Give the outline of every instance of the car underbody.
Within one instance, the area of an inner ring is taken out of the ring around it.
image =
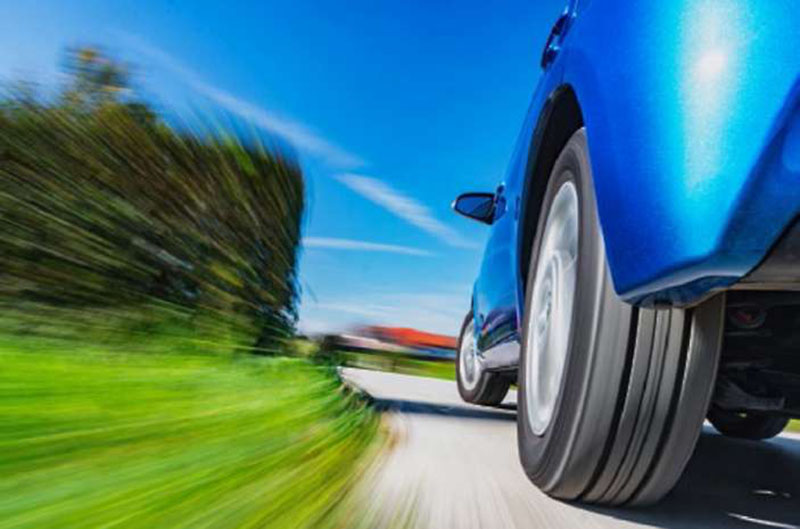
[[[800,254],[800,222],[795,222],[786,231],[760,265],[726,293],[726,314],[718,374],[711,407],[737,413],[755,413],[800,418],[800,268],[798,258]]]

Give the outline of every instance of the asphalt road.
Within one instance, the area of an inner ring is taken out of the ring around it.
[[[657,527],[668,529],[726,527],[800,529],[800,436],[783,436],[767,442],[753,442],[723,438],[708,427],[702,435],[695,453],[676,489],[658,506],[645,509],[612,509],[589,507],[552,500],[529,483],[518,462],[516,439],[516,395],[511,393],[501,409],[468,405],[461,401],[453,382],[387,373],[346,369],[343,373],[345,377],[371,394],[387,412],[387,419],[394,441],[371,483],[372,506],[414,514],[409,526],[434,529],[586,528]]]

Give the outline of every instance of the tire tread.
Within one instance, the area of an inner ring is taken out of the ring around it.
[[[556,162],[540,216],[544,218],[549,198],[563,179],[563,166],[573,171],[573,177],[585,194],[581,237],[585,260],[581,312],[573,318],[574,362],[574,375],[565,379],[561,405],[566,412],[542,438],[535,438],[527,425],[525,399],[520,397],[519,440],[521,460],[530,479],[548,494],[563,499],[610,505],[641,505],[655,502],[671,490],[693,452],[711,396],[721,343],[724,295],[712,297],[693,309],[635,308],[624,303],[616,296],[605,256],[605,249],[594,200],[585,133],[581,128],[570,140]],[[539,234],[538,229],[527,282],[531,285]],[[523,355],[520,392],[522,397],[525,387],[525,359]]]

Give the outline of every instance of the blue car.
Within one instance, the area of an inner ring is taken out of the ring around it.
[[[456,212],[491,226],[469,313],[461,330],[457,358],[458,389],[465,402],[499,405],[514,382],[518,385],[518,445],[521,462],[532,483],[556,498],[611,505],[638,505],[656,502],[674,487],[691,455],[706,418],[722,435],[761,440],[780,434],[791,417],[800,417],[800,154],[800,8],[795,0],[657,0],[639,3],[617,0],[573,0],[551,29],[541,59],[543,71],[506,175],[493,193],[464,193],[453,202]]]

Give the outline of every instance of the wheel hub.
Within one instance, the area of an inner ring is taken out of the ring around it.
[[[566,181],[559,189],[551,205],[546,221],[536,266],[531,306],[527,324],[526,363],[526,378],[525,397],[529,422],[536,435],[543,435],[550,425],[560,391],[568,351],[577,274],[578,232],[578,198],[575,186],[571,181]]]
[[[474,325],[471,321],[465,329],[461,342],[459,358],[459,367],[462,383],[467,390],[473,390],[476,386],[481,374],[482,366],[481,359],[477,353],[474,335]]]

